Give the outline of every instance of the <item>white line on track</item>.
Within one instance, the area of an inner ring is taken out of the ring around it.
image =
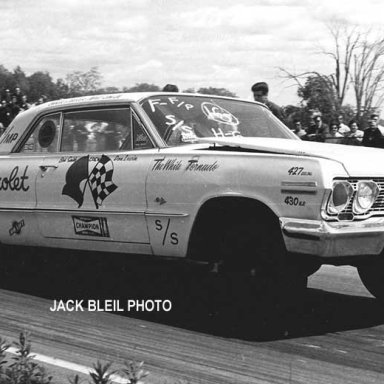
[[[88,375],[89,373],[94,371],[94,369],[74,363],[52,357],[47,356],[32,352],[31,355],[33,359],[41,362],[70,370]],[[110,377],[113,382],[120,384],[125,384],[129,383],[129,380],[115,374]],[[13,347],[10,347],[5,351],[12,354],[17,355],[17,348]]]

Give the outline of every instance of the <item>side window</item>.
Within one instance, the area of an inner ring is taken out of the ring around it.
[[[20,152],[25,153],[55,152],[59,151],[58,150],[58,144],[60,121],[60,114],[56,114],[48,115],[41,119],[35,127],[26,141]]]
[[[153,145],[150,139],[144,129],[141,123],[133,113],[132,123],[133,127],[133,149],[148,149],[153,148]]]
[[[131,110],[128,108],[120,108],[116,109],[104,109],[77,111],[64,113],[63,132],[61,147],[61,152],[93,152],[114,151],[119,150],[126,141],[131,136]]]

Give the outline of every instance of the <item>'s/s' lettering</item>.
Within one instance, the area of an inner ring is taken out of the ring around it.
[[[157,219],[156,221],[155,219],[155,230],[159,232],[163,232],[163,236],[162,243],[163,247],[166,243],[170,243],[172,245],[178,245],[179,241],[177,232],[169,232],[169,230],[171,219],[168,219],[164,224],[161,219]]]

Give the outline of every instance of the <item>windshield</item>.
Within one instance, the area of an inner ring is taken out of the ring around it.
[[[295,135],[266,108],[255,103],[238,100],[225,99],[208,96],[198,96],[174,94],[172,95],[157,95],[142,100],[141,105],[157,129],[160,135],[169,146],[174,146],[197,142],[199,137],[229,137],[233,136],[296,139]]]

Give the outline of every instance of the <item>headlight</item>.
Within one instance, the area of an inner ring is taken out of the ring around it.
[[[353,194],[353,187],[349,182],[345,181],[336,181],[333,185],[333,189],[330,197],[328,205],[327,210],[329,214],[337,214],[341,212],[346,207],[350,200]]]
[[[362,214],[367,212],[371,208],[375,201],[379,193],[379,187],[375,182],[371,181],[358,181],[356,189],[357,189],[353,204],[353,212],[356,214]]]

